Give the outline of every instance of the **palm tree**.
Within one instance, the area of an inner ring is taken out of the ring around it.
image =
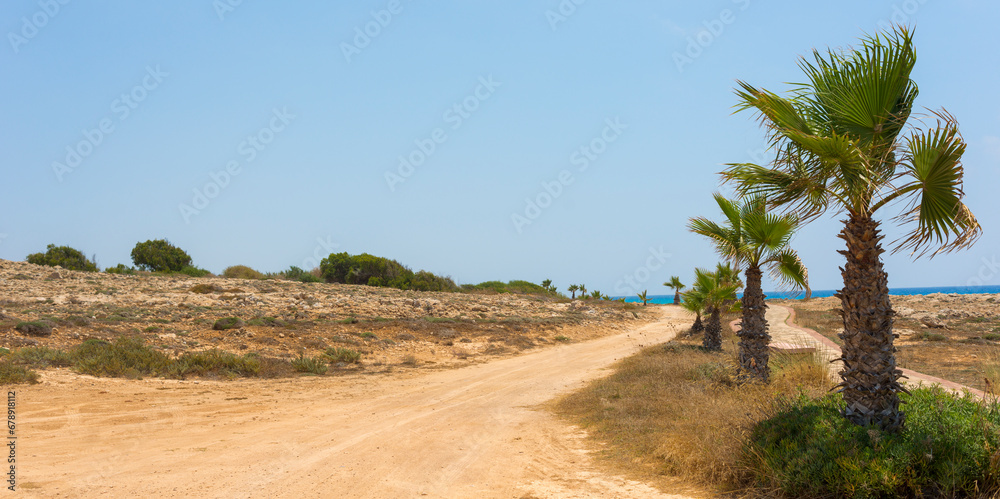
[[[681,283],[679,276],[672,276],[670,281],[663,283],[664,286],[675,290],[673,304],[676,305],[680,304],[680,295],[681,291],[685,288],[685,285]]]
[[[585,298],[587,295],[587,291],[585,285],[581,284],[577,286],[581,294],[581,298]]]
[[[590,293],[590,298],[595,299],[600,299],[601,297],[602,296],[600,291],[596,290],[594,290],[594,291]]]
[[[690,297],[701,301],[704,311],[709,317],[705,329],[703,348],[710,350],[721,351],[721,316],[723,312],[737,311],[739,307],[736,298],[736,292],[741,284],[726,280],[732,277],[732,271],[726,271],[721,264],[715,272],[702,269],[696,269],[696,275],[692,290],[685,294],[685,301]]]
[[[794,215],[776,215],[766,213],[766,200],[761,196],[744,197],[741,203],[717,193],[713,196],[726,218],[722,225],[703,217],[691,218],[688,227],[691,231],[711,239],[720,255],[745,266],[746,286],[741,302],[742,314],[738,357],[741,371],[751,378],[766,382],[769,378],[769,349],[770,337],[765,316],[767,307],[761,286],[762,267],[767,267],[772,277],[783,285],[801,287],[805,285],[805,270],[797,254],[787,246],[797,227],[797,220]]]
[[[807,222],[829,211],[847,216],[840,236],[846,243],[843,288],[836,294],[841,300],[844,325],[841,390],[846,406],[842,413],[857,425],[875,424],[889,432],[902,429],[906,416],[899,408],[900,372],[896,366],[893,342],[893,313],[881,257],[883,236],[875,213],[890,204],[906,203],[906,211],[897,218],[908,232],[894,243],[894,251],[907,250],[917,258],[933,250],[932,256],[971,246],[981,234],[981,226],[963,201],[961,158],[966,148],[954,117],[943,110],[934,112],[936,123],[906,127],[918,90],[910,76],[916,60],[911,32],[906,27],[896,27],[886,34],[863,37],[860,47],[847,51],[829,50],[825,56],[814,50],[814,63],[802,59],[800,65],[809,80],[784,97],[740,81],[741,108],[757,111],[777,156],[770,168],[753,164],[731,164],[723,174],[728,181],[735,182],[741,194],[763,194],[774,206],[783,206]]]
[[[568,287],[568,289],[572,294],[571,299],[575,299],[575,293],[580,289],[578,285],[573,284]]]
[[[642,293],[638,293],[637,296],[644,306],[647,306],[649,299],[647,296],[647,290],[644,290]]]
[[[701,314],[704,307],[704,303],[701,295],[695,292],[696,290],[692,289],[682,294],[684,297],[681,306],[686,309],[696,314],[696,319],[692,326],[690,334],[692,335],[704,331],[704,327]]]

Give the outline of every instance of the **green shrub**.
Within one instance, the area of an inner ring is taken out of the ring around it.
[[[107,268],[104,272],[111,274],[128,275],[134,275],[137,273],[136,269],[132,267],[128,267],[120,263],[116,266]]]
[[[237,265],[235,266],[230,266],[224,270],[222,276],[228,278],[255,280],[263,279],[265,275],[245,265]]]
[[[415,273],[397,261],[375,256],[365,253],[353,256],[343,252],[330,255],[321,261],[320,270],[326,282],[349,284],[363,284],[372,286],[389,287],[407,290],[411,289],[421,291],[458,291],[458,287],[450,278],[437,276],[430,272],[422,271]]]
[[[0,385],[12,385],[16,384],[29,383],[33,384],[38,382],[38,374],[22,366],[15,365],[5,361],[0,361]]]
[[[53,324],[48,321],[41,320],[39,321],[22,321],[15,325],[15,330],[29,336],[46,337],[52,335]]]
[[[39,265],[54,266],[59,266],[65,269],[71,270],[96,272],[98,270],[96,264],[86,258],[82,252],[73,248],[66,246],[61,246],[57,247],[53,244],[48,244],[46,253],[37,253],[28,255],[26,259],[28,263]]]
[[[58,367],[67,367],[73,365],[73,360],[69,353],[61,350],[42,346],[38,347],[26,347],[20,348],[11,353],[8,357],[9,362],[14,364],[37,368]]]
[[[213,325],[213,330],[226,330],[244,327],[245,325],[244,321],[236,317],[225,317],[227,318],[218,319]]]
[[[117,338],[112,344],[106,341],[93,339],[87,340],[73,350],[70,355],[73,360],[76,370],[84,374],[99,376],[139,378],[144,375],[160,375],[168,372],[171,361],[164,353],[152,349],[145,345],[141,338]]]
[[[132,260],[137,267],[144,270],[159,272],[180,272],[191,265],[191,257],[181,249],[172,245],[165,239],[150,240],[136,244],[131,253]]]
[[[506,283],[499,281],[488,281],[474,285],[463,285],[463,289],[467,291],[482,291],[498,293],[525,294],[550,295],[555,295],[555,293],[549,289],[539,285],[523,280],[513,280]]]
[[[339,363],[341,362],[349,364],[358,363],[362,355],[357,351],[341,347],[330,347],[325,350],[324,355],[330,363]]]
[[[311,358],[302,356],[292,361],[292,367],[298,372],[310,373],[320,375],[325,373],[328,369],[327,364],[323,360],[318,357]]]
[[[220,286],[216,284],[199,283],[195,285],[188,289],[189,292],[199,294],[203,294],[218,293],[226,290]]]
[[[307,283],[318,282],[322,282],[322,280],[311,272],[306,271],[296,266],[292,266],[287,270],[282,273],[282,274],[285,279]]]
[[[210,350],[201,352],[188,353],[183,355],[172,363],[168,371],[172,376],[181,377],[192,375],[203,376],[213,374],[227,377],[248,376],[256,376],[261,373],[263,364],[259,356],[249,354],[242,356],[217,350]]]
[[[192,266],[187,266],[176,272],[178,273],[192,277],[200,278],[201,277],[205,277],[211,275],[211,272],[207,270]]]
[[[780,490],[789,496],[880,497],[938,497],[973,496],[1000,489],[1000,466],[997,451],[1000,446],[1000,405],[978,401],[970,395],[955,396],[938,387],[913,389],[912,394],[901,396],[907,407],[906,430],[898,434],[887,434],[876,429],[856,426],[839,414],[841,397],[833,393],[818,400],[799,398],[771,418],[758,423],[752,432],[747,464],[757,487]]]

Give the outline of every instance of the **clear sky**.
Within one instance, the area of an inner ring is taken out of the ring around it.
[[[996,2],[927,0],[814,2],[718,0],[704,2],[583,0],[275,2],[227,0],[120,1],[14,0],[0,4],[0,69],[0,180],[0,258],[20,260],[54,242],[95,254],[101,267],[130,263],[130,249],[141,240],[165,238],[189,252],[198,266],[217,272],[239,263],[267,272],[308,265],[333,251],[368,252],[465,282],[552,279],[561,291],[574,282],[615,295],[648,289],[652,295],[670,292],[660,284],[676,274],[689,283],[695,266],[715,265],[711,245],[683,228],[690,216],[720,217],[712,198],[723,163],[765,160],[763,135],[750,113],[733,114],[737,78],[779,92],[803,78],[796,61],[816,48],[847,46],[894,20],[916,28],[918,107],[945,108],[956,116],[969,147],[965,157],[967,201],[986,231],[973,249],[914,263],[906,255],[885,255],[891,287],[1000,283],[997,187],[1000,183],[1000,34],[995,25],[1000,9]],[[795,241],[816,290],[840,287],[838,218],[829,216],[804,228]]]

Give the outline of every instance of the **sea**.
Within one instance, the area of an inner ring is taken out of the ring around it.
[[[1000,285],[992,285],[988,286],[954,286],[934,287],[890,288],[889,295],[927,295],[936,293],[949,294],[1000,294]],[[803,299],[805,295],[804,291],[771,291],[764,293],[767,299]],[[666,295],[650,295],[649,303],[658,304],[673,304],[674,293]],[[835,290],[813,290],[812,294],[813,298],[829,297],[834,295]],[[626,297],[626,302],[640,302],[637,296]],[[742,292],[737,296],[742,297]]]

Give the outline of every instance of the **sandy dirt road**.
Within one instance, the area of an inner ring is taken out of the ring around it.
[[[678,307],[659,307],[662,319],[623,334],[586,342],[558,346],[524,355],[459,369],[436,371],[401,371],[388,375],[231,382],[154,380],[135,381],[89,378],[63,371],[47,372],[44,385],[17,387],[19,495],[34,497],[415,497],[500,498],[669,497],[644,484],[604,474],[592,463],[581,432],[559,421],[538,406],[603,374],[611,363],[645,346],[668,340],[689,321]]]

